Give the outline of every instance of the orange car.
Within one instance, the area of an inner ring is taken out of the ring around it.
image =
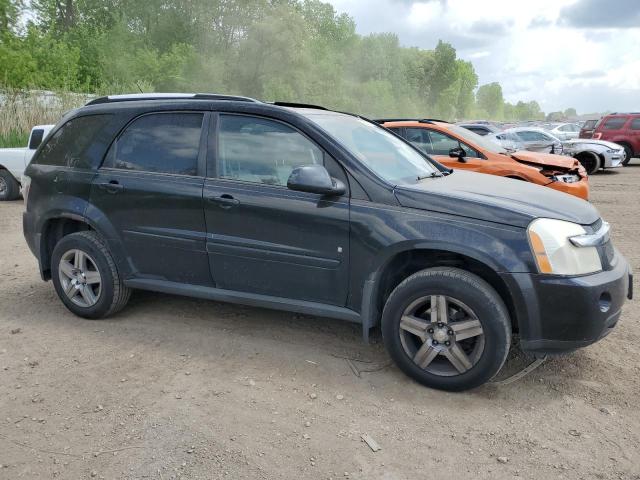
[[[462,127],[439,120],[414,120],[390,119],[377,121],[390,129],[439,162],[451,168],[468,170],[527,181],[552,188],[588,200],[589,190],[588,178],[585,170],[575,158],[566,156],[526,151],[509,152],[499,145]]]

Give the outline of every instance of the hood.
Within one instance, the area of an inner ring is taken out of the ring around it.
[[[565,143],[568,147],[572,147],[579,144],[586,144],[603,146],[609,149],[613,149],[618,150],[622,149],[623,147],[615,143],[603,140],[589,139],[574,139],[566,142]]]
[[[579,163],[575,158],[564,155],[560,155],[528,151],[519,151],[511,154],[511,156],[515,160],[531,164],[535,164],[543,166],[557,167],[569,170],[579,168]]]
[[[537,218],[549,218],[569,221],[589,226],[600,218],[597,210],[589,203],[574,196],[557,191],[547,187],[491,175],[455,170],[452,174],[442,177],[426,179],[414,185],[397,186],[395,190],[396,197],[400,204],[407,207],[460,216],[526,228],[531,221]]]

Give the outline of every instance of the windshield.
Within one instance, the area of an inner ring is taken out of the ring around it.
[[[448,130],[469,142],[491,152],[501,154],[506,154],[507,152],[504,148],[487,137],[481,136],[463,127],[455,125],[450,125]]]
[[[424,178],[438,175],[440,172],[419,153],[410,146],[386,130],[360,118],[344,114],[318,113],[303,113],[310,119],[334,137],[364,164],[377,175],[393,185],[415,183]]]

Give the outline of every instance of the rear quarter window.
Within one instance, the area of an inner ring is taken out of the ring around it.
[[[604,121],[602,128],[605,130],[617,130],[622,128],[625,123],[626,123],[627,119],[626,117],[612,117]]]
[[[36,150],[41,143],[43,139],[44,134],[44,130],[42,129],[34,129],[31,134],[28,147],[31,150]]]
[[[94,141],[111,119],[111,115],[103,114],[75,117],[68,121],[54,133],[42,147],[33,163],[40,165],[47,165],[86,169],[94,168],[96,164],[96,155],[91,154]]]
[[[631,123],[630,128],[633,130],[640,130],[640,117],[636,118],[634,118]]]

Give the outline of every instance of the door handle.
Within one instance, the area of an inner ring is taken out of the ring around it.
[[[124,186],[120,184],[116,181],[113,180],[109,182],[98,183],[97,186],[99,188],[106,191],[111,194],[115,194],[120,192],[124,190]]]
[[[218,204],[222,208],[227,209],[231,208],[240,204],[239,200],[236,199],[232,196],[228,194],[224,194],[220,196],[215,196],[207,197],[207,201],[211,203]]]

